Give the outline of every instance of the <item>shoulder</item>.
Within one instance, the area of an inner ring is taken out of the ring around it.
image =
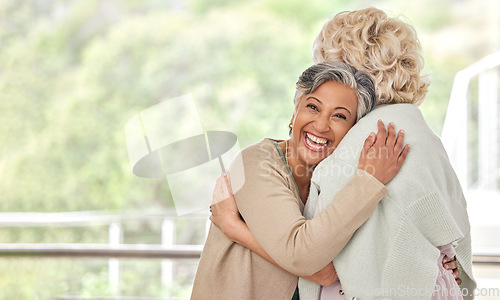
[[[231,178],[234,178],[236,174],[245,177],[247,180],[249,177],[256,178],[262,178],[269,181],[270,177],[274,177],[286,178],[287,171],[281,157],[273,140],[267,138],[259,142],[246,147],[240,151],[233,161],[230,168]]]
[[[250,157],[261,158],[277,158],[278,155],[276,147],[273,142],[273,140],[266,138],[259,142],[246,147],[240,152],[241,157],[242,156],[252,158]]]
[[[407,126],[404,131],[420,131],[424,130],[426,131],[430,130],[424,118],[420,109],[416,105],[404,103],[405,104],[390,104],[378,106],[357,123],[363,124],[368,122],[376,127],[376,122],[380,119],[385,122],[386,127],[389,122],[394,122],[398,128],[398,126]]]
[[[351,129],[352,133],[357,132],[364,135],[362,137],[366,138],[370,132],[377,132],[377,122],[379,119],[383,121],[386,127],[390,121],[394,123],[397,131],[401,129],[405,131],[405,143],[413,145],[411,152],[419,151],[419,149],[431,149],[442,146],[439,138],[428,125],[419,107],[413,104],[404,104],[393,104],[381,105],[377,107],[363,118]],[[413,146],[418,146],[416,150]]]
[[[409,129],[417,127],[428,126],[420,110],[416,105],[410,104],[387,104],[378,106],[361,119],[358,122],[353,128],[364,128],[368,127],[377,129],[377,122],[380,118],[386,125],[390,122],[394,122],[396,125],[403,124],[407,125],[410,124],[414,125]]]
[[[273,140],[267,138],[259,142],[246,147],[240,151],[240,152],[235,159],[240,159],[244,166],[250,170],[254,170],[266,166],[274,165],[272,166],[278,166],[282,165],[282,161],[275,144],[274,144]]]

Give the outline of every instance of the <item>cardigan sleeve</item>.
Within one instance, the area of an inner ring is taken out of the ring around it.
[[[266,252],[282,267],[291,273],[300,276],[312,275],[328,264],[342,249],[347,243],[353,234],[369,217],[378,203],[387,193],[385,186],[369,174],[363,171],[358,172],[353,178],[335,197],[331,204],[312,220],[306,220],[301,213],[302,206],[292,190],[296,188],[287,180],[288,174],[282,171],[282,162],[251,149],[245,149],[242,154],[244,170],[240,170],[244,175],[244,184],[235,194],[236,201],[241,214],[254,236]],[[231,174],[237,173],[238,170],[231,170]]]

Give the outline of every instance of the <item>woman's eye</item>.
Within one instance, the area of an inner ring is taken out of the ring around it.
[[[316,106],[313,104],[308,104],[306,107],[310,108],[317,111],[318,110],[317,106]]]
[[[340,114],[335,114],[334,117],[339,118],[346,120],[346,116],[342,114],[338,113]]]

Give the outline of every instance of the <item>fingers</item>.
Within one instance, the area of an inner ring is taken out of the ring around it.
[[[394,147],[394,153],[400,154],[403,148],[404,144],[404,134],[405,134],[404,130],[400,130],[398,133],[396,141]]]
[[[401,167],[406,159],[410,150],[410,145],[405,145],[405,146],[402,151],[398,158],[398,166]]]
[[[390,156],[397,155],[399,166],[403,164],[409,151],[409,147],[403,154],[402,152],[404,144],[404,131],[400,130],[398,134],[396,134],[395,125],[392,121],[389,123],[386,130],[385,126],[382,120],[378,120],[377,124],[378,128],[378,132],[376,140],[385,152],[385,155]],[[366,146],[366,140],[365,143]]]
[[[453,269],[457,268],[458,265],[456,260],[456,256],[455,256],[451,258],[446,255],[443,258],[443,265],[448,265],[452,267],[452,268],[449,269]]]
[[[455,257],[451,258],[446,255],[443,258],[443,265],[451,262],[456,260],[456,258]]]
[[[225,199],[231,196],[232,194],[232,190],[229,176],[229,172],[225,172],[227,173],[222,174],[222,176],[224,179],[224,183],[225,183],[223,187],[223,198]]]
[[[363,148],[365,151],[372,147],[375,142],[376,138],[376,136],[374,132],[371,132],[370,134],[365,141]]]
[[[224,177],[226,184],[226,185],[230,190],[231,186],[229,175],[230,175],[228,170],[227,172],[226,172],[223,174],[221,175]]]
[[[220,201],[221,200],[219,196],[221,193],[221,185],[220,180],[221,182],[221,177],[220,177],[216,180],[216,184],[213,190],[213,193],[211,201],[211,205],[213,205]]]
[[[410,150],[410,145],[404,145],[404,142],[405,134],[404,130],[400,130],[398,133],[396,141],[394,147],[394,153],[399,154],[397,162],[399,167],[401,167],[406,159],[407,156]]]
[[[445,269],[450,270],[454,270],[458,268],[458,264],[455,257],[451,258],[445,255],[443,258],[443,265]]]
[[[397,134],[394,122],[389,122],[387,129],[382,120],[378,120],[377,125],[378,129],[377,133],[371,133],[369,137],[365,140],[358,164],[358,169],[362,169],[369,173],[384,184],[388,183],[399,171],[405,161],[410,149],[408,145],[404,146],[405,133],[401,130]]]
[[[229,180],[226,176],[222,175],[217,178],[215,188],[214,186],[213,194],[211,202],[212,205],[217,203],[231,196],[231,191],[230,187]]]
[[[378,132],[376,138],[376,143],[380,143],[384,144],[386,141],[387,135],[387,131],[385,125],[382,120],[379,119],[377,123],[378,128]]]
[[[217,221],[217,218],[216,218],[212,216],[209,217],[209,218],[211,222],[212,223],[216,226],[220,228],[220,227]]]
[[[449,261],[451,262],[444,263],[444,265],[445,269],[450,270],[454,270],[458,268],[457,262],[455,261]]]
[[[388,128],[387,130],[388,134],[387,135],[386,144],[388,147],[389,152],[392,154],[395,150],[396,139],[396,135],[395,126],[393,122],[391,122],[388,124]],[[400,152],[395,152],[397,153],[399,153]]]
[[[458,267],[457,269],[454,269],[453,274],[454,277],[458,285],[459,285],[463,282],[462,281],[459,277],[460,274],[459,273]]]
[[[222,174],[224,175],[220,175],[223,177],[223,182],[221,183],[221,187],[222,199],[226,199],[230,197],[232,194],[230,182],[229,177],[230,176]]]
[[[444,256],[442,262],[443,262],[443,266],[448,270],[452,270],[452,273],[458,285],[460,285],[462,282],[463,281],[459,278],[460,274],[458,267],[458,264],[456,260],[456,257],[450,258],[448,256]]]

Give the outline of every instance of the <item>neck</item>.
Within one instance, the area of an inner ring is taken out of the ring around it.
[[[292,157],[288,157],[288,163],[291,170],[294,178],[299,188],[300,189],[304,187],[309,187],[310,182],[314,168],[310,166],[307,166],[302,164],[297,160]]]
[[[314,170],[314,166],[305,165],[296,158],[296,155],[294,155],[294,151],[289,147],[289,140],[281,145],[284,154],[295,181],[299,190],[301,198],[304,204],[307,199],[309,193],[310,181]]]

